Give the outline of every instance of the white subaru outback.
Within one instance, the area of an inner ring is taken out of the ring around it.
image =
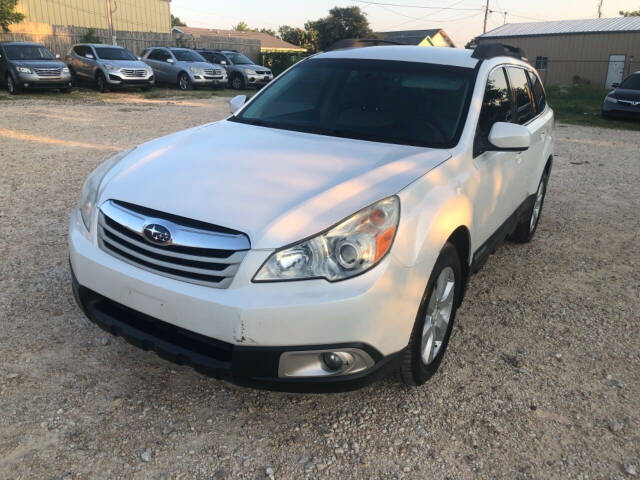
[[[357,388],[390,369],[398,371],[406,384],[421,385],[435,373],[443,358],[468,279],[505,238],[526,243],[535,235],[552,163],[554,118],[538,76],[516,48],[493,44],[471,50],[398,46],[376,46],[329,51],[298,63],[248,102],[243,96],[232,99],[230,118],[160,138],[118,155],[97,168],[84,183],[81,203],[71,216],[69,239],[74,296],[87,316],[104,329],[165,358],[237,384],[287,391],[336,391]]]

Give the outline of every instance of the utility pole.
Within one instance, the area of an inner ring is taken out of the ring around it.
[[[507,18],[508,12],[504,11],[506,12],[502,12],[504,13],[504,20],[503,24],[506,24],[507,22]]]
[[[489,0],[486,0],[485,12],[484,19],[483,33],[486,33],[487,29],[487,25],[489,10]]]
[[[598,18],[602,18],[602,10],[603,0],[599,0],[598,9]]]
[[[106,0],[107,14],[108,21],[109,25],[109,31],[111,36],[112,44],[113,45],[117,45],[116,37],[114,28],[113,23],[112,15],[111,0]]]

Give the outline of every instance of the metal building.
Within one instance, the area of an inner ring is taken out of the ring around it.
[[[170,0],[19,0],[16,9],[26,15],[24,23],[35,25],[51,25],[81,27],[100,29],[109,29],[108,13],[110,8],[115,30],[141,32],[151,32],[169,34],[171,30],[170,7]],[[20,24],[15,28],[20,29]]]
[[[501,26],[476,38],[478,43],[499,42],[523,48],[532,65],[537,68],[546,84],[562,84],[587,83],[599,87],[609,87],[614,83],[618,83],[631,72],[640,70],[640,17],[621,17],[613,18],[508,24]]]

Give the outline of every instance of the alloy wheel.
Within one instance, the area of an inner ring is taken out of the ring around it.
[[[183,74],[183,75],[180,76],[179,82],[179,86],[181,90],[188,90],[189,88],[189,80],[187,76]]]
[[[537,224],[541,211],[544,197],[545,189],[545,179],[544,176],[539,185],[536,195],[535,203],[532,212],[530,222],[530,231],[534,230]]]
[[[7,78],[7,89],[10,94],[15,94],[15,84],[11,75],[8,75]]]
[[[455,275],[453,269],[447,265],[439,274],[433,289],[427,306],[422,334],[421,352],[422,356],[422,362],[426,365],[431,364],[437,356],[443,344],[447,331],[453,308],[455,293]]]

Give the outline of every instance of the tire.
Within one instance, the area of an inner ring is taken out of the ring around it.
[[[191,90],[193,87],[191,80],[187,73],[183,72],[178,76],[178,86],[180,90],[185,91]]]
[[[531,241],[537,229],[542,212],[544,201],[546,194],[547,186],[549,175],[548,171],[545,171],[539,183],[536,193],[536,198],[526,218],[520,221],[516,227],[513,233],[509,236],[509,240],[518,243],[527,243]]]
[[[13,78],[11,74],[7,74],[5,81],[6,85],[7,92],[11,95],[15,95],[19,93],[19,89]]]
[[[239,74],[237,74],[233,76],[231,83],[232,88],[236,90],[242,90],[246,88],[245,83],[244,77]]]
[[[104,93],[108,91],[109,89],[106,79],[103,73],[101,72],[97,74],[96,81],[97,88],[100,93]]]
[[[423,296],[408,346],[403,356],[400,371],[401,378],[404,383],[411,386],[418,386],[423,384],[435,374],[439,367],[449,342],[462,289],[462,273],[460,261],[457,251],[453,244],[447,242],[442,250],[435,264]]]

